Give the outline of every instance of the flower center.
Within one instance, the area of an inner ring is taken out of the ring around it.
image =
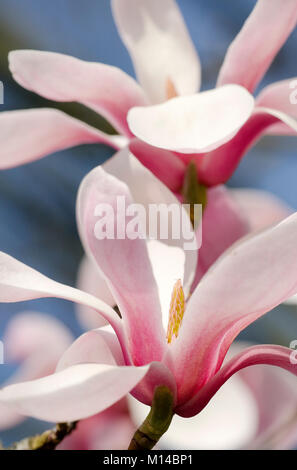
[[[176,90],[175,86],[173,82],[170,78],[168,78],[166,84],[166,92],[167,100],[169,100],[178,96],[178,94]]]
[[[177,338],[179,330],[181,325],[185,310],[185,300],[184,293],[182,285],[181,280],[178,280],[175,284],[173,288],[170,305],[169,318],[167,332],[167,342],[170,344],[174,335]]]

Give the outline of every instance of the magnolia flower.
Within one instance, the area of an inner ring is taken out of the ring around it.
[[[295,448],[297,440],[296,404],[296,380],[294,376],[278,368],[258,365],[241,370],[223,385],[211,401],[198,415],[186,420],[179,416],[175,416],[168,430],[158,443],[158,449],[207,449],[211,450],[220,449],[286,449]],[[136,427],[140,425],[150,410],[130,395],[129,400],[130,412]],[[226,361],[250,345],[240,342],[234,342],[227,356]]]
[[[112,9],[119,33],[131,55],[139,83],[117,68],[103,64],[86,62],[61,54],[38,51],[12,51],[9,56],[10,68],[15,79],[20,85],[45,97],[57,101],[78,101],[104,116],[120,134],[116,136],[107,135],[59,111],[52,109],[39,109],[1,113],[1,143],[0,164],[2,168],[16,166],[42,157],[50,153],[79,144],[102,142],[118,149],[128,144],[133,154],[173,191],[179,191],[183,181],[186,165],[189,159],[195,159],[199,172],[199,180],[208,185],[218,184],[226,180],[234,170],[242,154],[264,130],[294,133],[297,128],[296,121],[289,116],[296,116],[295,108],[289,104],[288,83],[284,82],[264,90],[255,102],[251,93],[294,27],[297,19],[297,0],[288,0],[284,10],[282,0],[260,0],[240,33],[230,47],[220,73],[217,89],[198,93],[200,85],[200,63],[180,12],[174,0],[112,0]]]
[[[189,290],[195,270],[195,251],[183,251],[179,239],[174,246],[167,246],[158,241],[149,242],[143,238],[105,239],[98,241],[93,231],[97,221],[95,209],[99,203],[109,203],[117,214],[116,197],[123,196],[128,204],[133,203],[133,195],[125,184],[99,167],[87,176],[82,183],[78,196],[77,217],[80,233],[87,253],[93,258],[116,300],[122,318],[108,305],[94,296],[53,281],[4,253],[0,254],[0,302],[14,302],[44,297],[59,297],[83,304],[99,312],[112,327],[113,332],[102,329],[88,332],[75,341],[60,359],[55,373],[41,379],[7,386],[0,391],[0,402],[23,414],[50,421],[69,421],[87,418],[108,408],[130,392],[140,402],[151,406],[156,387],[162,386],[171,392],[174,413],[182,417],[192,417],[201,412],[222,385],[239,370],[258,364],[274,365],[296,374],[297,368],[290,359],[291,349],[274,345],[263,345],[247,348],[222,365],[231,344],[240,331],[297,291],[297,249],[296,244],[297,214],[293,215],[272,228],[245,239],[223,254],[209,270],[189,297]],[[117,230],[119,222],[117,217],[113,221]],[[146,199],[145,186],[142,197]]]
[[[201,279],[221,254],[241,238],[275,224],[291,215],[294,211],[268,192],[250,189],[229,189],[220,185],[207,190],[207,205],[204,211],[201,225],[197,229],[197,237],[199,244],[199,261],[196,265],[195,274],[190,290],[193,290]],[[126,149],[123,149],[102,165],[105,171],[119,179],[128,185],[133,194],[134,201],[146,207],[150,204],[158,204],[162,203],[168,206],[179,203],[174,195]],[[86,255],[82,261],[79,269],[77,286],[82,290],[96,296],[112,307],[115,307],[116,303],[112,293],[93,260]],[[77,305],[77,311],[79,320],[87,329],[99,327],[106,323],[95,311],[83,305]],[[195,262],[192,256],[193,267]]]
[[[241,447],[257,448],[265,444],[279,448],[290,448],[296,443],[297,437],[296,424],[291,418],[296,411],[295,382],[291,376],[275,368],[254,367],[245,369],[221,388],[212,401],[197,417],[185,420],[176,416],[168,431],[158,444],[159,449],[215,448],[234,449]],[[4,335],[6,361],[16,361],[20,363],[19,371],[10,378],[9,383],[15,383],[42,377],[53,372],[60,356],[70,344],[72,336],[61,322],[49,315],[32,312],[25,312],[17,315],[10,321]],[[74,432],[63,440],[58,449],[71,450],[126,449],[135,428],[147,413],[147,407],[130,396],[128,401],[124,399],[101,413],[80,421]],[[0,429],[4,430],[21,422],[25,417],[14,412],[2,404],[0,416]],[[238,344],[231,348],[233,356],[243,346]],[[276,438],[272,443],[267,439],[272,435]],[[266,397],[269,390],[269,401]]]

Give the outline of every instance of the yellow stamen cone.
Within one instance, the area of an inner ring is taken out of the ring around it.
[[[185,300],[184,293],[182,285],[181,280],[179,280],[174,284],[171,300],[170,306],[168,326],[167,333],[167,343],[171,343],[173,336],[177,337],[182,320],[184,315],[185,307]]]

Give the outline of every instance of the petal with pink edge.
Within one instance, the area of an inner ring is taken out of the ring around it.
[[[276,226],[261,233],[239,242],[218,259],[197,287],[189,300],[179,335],[172,347],[173,360],[171,366],[174,370],[179,385],[179,394],[181,402],[187,400],[193,389],[197,390],[206,383],[209,378],[216,373],[222,362],[231,343],[241,330],[297,292],[297,212]]]
[[[135,107],[128,112],[128,123],[131,130],[136,137],[153,146],[182,153],[195,153],[210,151],[230,140],[249,118],[254,108],[254,99],[243,87],[236,85],[227,85],[216,89],[189,96],[178,97],[164,103],[152,106],[142,107]]]
[[[102,143],[111,146],[117,150],[126,144],[125,138],[121,136],[114,136],[106,134],[56,109],[44,108],[40,109],[34,109],[2,112],[0,115],[0,137],[1,141],[0,158],[0,169],[10,168],[37,160],[57,151],[66,149],[77,145],[91,143]]]
[[[255,88],[264,75],[276,55],[285,42],[297,23],[297,0],[286,0],[285,6],[283,0],[258,0],[257,4],[248,18],[240,32],[230,46],[228,50],[218,78],[218,85],[223,85],[227,83],[236,83],[246,87],[249,91],[253,92]]]
[[[138,79],[151,101],[155,103],[165,101],[171,97],[172,92],[178,95],[191,94],[199,91],[201,75],[200,62],[179,9],[175,0],[125,0],[113,0],[112,5],[114,17],[121,37],[131,56]]]
[[[104,410],[118,401],[134,388],[144,377],[150,367],[122,367],[98,364],[78,364],[48,376],[37,380],[8,386],[0,391],[0,403],[10,407],[17,412],[25,415],[52,422],[74,421],[86,418]]]
[[[297,79],[295,78],[289,79],[274,83],[264,88],[256,99],[256,105],[260,107],[267,107],[271,109],[275,109],[281,111],[297,120],[297,97],[296,93]],[[268,128],[266,133],[274,135],[296,135],[295,130],[285,125],[284,123],[280,122]]]
[[[250,390],[240,378],[235,376],[230,379],[217,393],[206,408],[197,416],[191,418],[185,419],[177,415],[175,415],[171,424],[167,431],[158,443],[158,448],[163,450],[170,449],[180,450],[187,449],[217,450],[218,449],[239,449],[250,442],[256,436],[258,421],[258,412],[256,402]],[[129,395],[128,400],[131,415],[136,427],[139,427],[149,413],[149,407],[144,405]]]
[[[21,86],[46,98],[55,101],[70,102],[74,101],[84,104],[105,117],[123,134],[130,135],[126,120],[127,111],[132,107],[146,104],[146,99],[139,85],[133,79],[118,68],[104,64],[83,61],[67,55],[51,52],[28,50],[16,50],[9,53],[9,66],[14,78]]]
[[[154,277],[146,246],[145,233],[141,231],[140,236],[134,237],[133,226],[128,227],[132,217],[126,217],[126,210],[134,201],[126,184],[104,171],[101,167],[97,167],[86,176],[80,186],[77,203],[77,217],[80,234],[87,254],[94,259],[105,278],[122,315],[131,355],[135,365],[140,365],[161,359],[163,349],[165,345],[165,337],[162,325],[160,304],[157,287]],[[109,233],[104,234],[105,226]]]
[[[277,366],[297,376],[297,365],[291,362],[291,358],[292,350],[285,347],[273,345],[257,345],[246,349],[229,360],[224,367],[216,373],[196,395],[185,404],[180,407],[177,412],[180,416],[189,417],[196,415],[206,406],[215,394],[226,381],[237,372],[244,368],[261,364],[266,365]]]
[[[201,156],[198,155],[196,159],[200,181],[208,186],[212,186],[226,182],[230,178],[237,167],[241,159],[249,149],[263,133],[276,125],[280,125],[287,129],[286,133],[291,133],[296,135],[297,127],[297,121],[288,115],[278,110],[268,108],[256,107],[254,112],[245,124],[233,138],[218,149]]]

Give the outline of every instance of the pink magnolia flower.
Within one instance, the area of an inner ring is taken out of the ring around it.
[[[188,295],[195,268],[195,252],[183,252],[180,246],[166,246],[156,240],[151,244],[144,239],[106,239],[98,241],[93,233],[96,219],[94,210],[99,203],[109,203],[117,213],[116,197],[123,196],[128,204],[133,203],[133,194],[126,185],[99,167],[92,171],[82,183],[78,197],[77,216],[80,233],[87,253],[95,260],[113,295],[121,313],[121,319],[109,305],[94,296],[53,281],[4,253],[0,254],[0,302],[14,302],[43,297],[59,297],[83,304],[98,311],[110,324],[114,332],[99,329],[85,334],[73,343],[60,360],[55,373],[44,378],[6,387],[0,391],[0,402],[23,414],[51,421],[77,420],[89,417],[106,409],[130,392],[142,403],[150,405],[156,386],[167,386],[174,396],[174,413],[183,417],[193,417],[201,411],[225,382],[238,371],[252,365],[263,364],[278,366],[297,375],[296,366],[290,360],[291,350],[281,346],[263,345],[247,348],[222,365],[228,349],[240,331],[297,291],[297,248],[296,244],[297,214],[293,215],[274,227],[242,241],[222,255],[202,279],[190,297]],[[116,216],[115,229],[119,222]],[[147,195],[143,187],[143,198]]]
[[[290,420],[296,409],[295,382],[291,376],[275,368],[264,368],[260,366],[243,370],[225,384],[212,400],[211,405],[207,407],[196,417],[186,420],[176,416],[168,431],[158,444],[158,449],[198,449],[213,448],[234,449],[243,447],[256,448],[265,445],[281,448],[293,447],[297,439],[296,423]],[[15,316],[9,323],[4,336],[6,362],[15,361],[20,362],[20,367],[17,373],[10,377],[9,383],[17,383],[42,377],[53,372],[61,354],[66,350],[71,340],[71,335],[61,322],[45,314],[30,312],[24,312]],[[129,400],[124,399],[102,412],[79,422],[75,431],[59,445],[57,449],[72,450],[126,449],[136,426],[140,425],[143,418],[147,413],[147,407],[128,395]],[[12,411],[9,406],[1,405],[0,410],[0,429],[4,430],[20,423],[25,417]],[[231,348],[233,355],[242,349],[242,345]],[[271,435],[276,437],[273,442],[268,442]]]
[[[112,0],[112,7],[118,30],[131,55],[140,85],[133,79],[117,68],[97,63],[89,63],[61,54],[37,51],[15,51],[10,53],[10,67],[14,77],[20,85],[45,97],[57,101],[78,101],[106,117],[121,135],[115,136],[107,135],[55,109],[41,109],[1,113],[1,145],[0,164],[3,169],[34,160],[61,149],[84,143],[102,142],[118,149],[129,144],[132,152],[173,191],[180,191],[185,171],[185,162],[194,158],[198,166],[200,180],[207,185],[217,184],[226,180],[235,168],[241,155],[264,129],[282,129],[282,132],[295,132],[297,128],[296,121],[284,113],[295,116],[295,107],[288,105],[287,86],[284,82],[264,91],[255,103],[250,93],[264,74],[270,63],[294,27],[297,19],[297,0],[288,0],[285,12],[281,0],[260,0],[243,29],[230,48],[220,74],[217,89],[199,93],[200,79],[200,63],[175,0],[150,0]],[[274,35],[266,34],[266,29]]]
[[[208,201],[202,218],[202,240],[199,246],[199,261],[196,265],[194,279],[192,280],[191,291],[195,288],[204,275],[222,253],[242,237],[261,230],[277,223],[289,216],[293,211],[274,196],[264,191],[245,189],[229,189],[219,184],[219,186],[208,189]],[[158,204],[163,203],[168,205],[178,202],[174,195],[126,149],[123,149],[101,166],[106,171],[128,185],[133,194],[134,202],[146,205],[150,203]],[[117,305],[113,295],[93,260],[86,256],[82,261],[79,271],[77,285],[82,290],[96,296],[112,307]],[[95,311],[83,305],[78,305],[78,319],[87,329],[99,327],[106,323]],[[201,226],[198,226],[198,240],[201,235]],[[193,268],[195,263],[192,256]]]

